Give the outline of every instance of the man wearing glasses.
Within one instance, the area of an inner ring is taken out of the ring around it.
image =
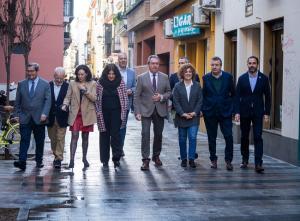
[[[38,76],[39,66],[37,63],[29,63],[26,70],[27,78],[19,83],[17,88],[15,105],[16,117],[20,124],[20,132],[21,136],[20,147],[19,160],[14,162],[14,166],[24,171],[26,168],[27,153],[30,143],[31,133],[33,132],[36,144],[36,155],[35,159],[37,168],[43,168],[43,157],[45,134],[45,124],[46,124],[51,105],[51,96],[49,83],[40,77]]]
[[[61,107],[63,103],[65,96],[66,96],[69,84],[65,80],[65,71],[63,67],[57,67],[54,71],[54,80],[50,82],[51,96],[51,107],[49,115],[48,132],[49,137],[51,141],[51,147],[54,157],[53,166],[57,169],[61,169],[61,163],[63,160],[64,147],[65,143],[65,139],[66,129],[68,125],[67,121],[68,119],[68,112],[62,111]]]

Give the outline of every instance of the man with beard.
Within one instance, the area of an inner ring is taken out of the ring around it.
[[[259,60],[256,56],[250,56],[247,61],[248,71],[239,77],[237,86],[236,90],[235,113],[235,120],[240,121],[241,135],[241,147],[242,161],[241,168],[247,168],[248,164],[249,156],[249,134],[252,122],[253,129],[255,154],[255,170],[257,173],[261,173],[265,170],[262,166],[263,146],[262,134],[263,124],[263,120],[269,121],[270,110],[271,106],[271,101],[269,81],[267,76],[262,73],[258,70]]]

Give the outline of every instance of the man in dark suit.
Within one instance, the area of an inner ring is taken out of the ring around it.
[[[241,135],[241,147],[242,161],[241,168],[247,168],[249,157],[249,134],[252,122],[253,129],[255,154],[255,171],[259,173],[263,172],[264,168],[262,167],[263,145],[262,133],[263,125],[263,120],[269,121],[270,110],[271,106],[271,95],[269,81],[267,76],[262,73],[258,70],[259,60],[256,56],[250,56],[247,61],[248,68],[248,72],[244,73],[239,77],[236,90],[235,109],[235,120],[240,121]]]
[[[203,100],[202,111],[207,131],[211,164],[211,168],[217,169],[216,141],[217,135],[218,125],[220,125],[221,132],[222,132],[226,143],[225,150],[225,154],[226,170],[234,170],[231,162],[233,158],[233,146],[232,125],[233,103],[234,91],[235,93],[233,79],[232,75],[221,70],[222,66],[222,60],[218,57],[213,57],[211,60],[211,72],[203,76]]]
[[[35,158],[36,162],[36,168],[43,168],[43,157],[45,134],[45,124],[46,124],[51,105],[51,96],[49,83],[38,76],[39,66],[37,63],[29,63],[26,70],[27,74],[27,79],[19,82],[16,95],[15,108],[16,112],[16,116],[20,124],[20,131],[21,137],[20,146],[19,161],[15,161],[14,166],[22,170],[26,169],[27,152],[30,144],[31,133],[33,132],[36,144]]]
[[[161,152],[162,146],[162,134],[164,126],[164,119],[167,115],[167,103],[171,93],[169,81],[168,77],[166,74],[159,72],[159,64],[160,60],[157,55],[150,55],[148,58],[148,63],[149,71],[146,72],[138,76],[136,91],[134,95],[134,107],[136,119],[142,122],[142,140],[141,145],[142,159],[143,163],[141,169],[142,170],[149,170],[150,142],[150,132],[151,122],[153,122],[154,134],[153,148],[152,159],[156,166],[162,166],[162,163],[159,157]]]
[[[180,81],[180,77],[178,72],[176,72],[172,74],[169,76],[169,80],[171,89],[172,91],[174,87],[176,86],[174,85]],[[189,63],[189,59],[186,57],[180,57],[178,61],[178,69],[180,69],[184,64],[188,64]],[[195,77],[195,81],[200,82],[198,74],[196,73]],[[172,98],[172,95],[171,96]]]
[[[54,71],[54,80],[50,82],[51,96],[51,107],[49,115],[48,132],[49,137],[51,141],[51,148],[55,158],[54,157],[53,166],[57,169],[61,169],[61,163],[63,160],[64,147],[65,143],[65,139],[66,129],[68,125],[67,121],[68,119],[68,112],[62,111],[61,107],[63,103],[65,96],[66,96],[69,84],[64,81],[65,76],[65,72],[63,67],[57,67]]]

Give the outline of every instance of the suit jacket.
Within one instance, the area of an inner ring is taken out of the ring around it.
[[[193,84],[191,88],[189,100],[188,99],[186,89],[184,82],[181,82],[175,85],[173,92],[173,98],[174,106],[176,111],[175,122],[174,122],[176,126],[181,127],[189,127],[195,125],[199,125],[200,119],[200,114],[202,103],[202,92],[201,87],[199,83],[193,80]],[[195,112],[197,116],[193,118],[188,120],[182,117],[181,118],[182,114],[187,113],[192,113],[190,112]]]
[[[36,124],[41,125],[40,118],[43,113],[48,117],[51,106],[51,96],[50,87],[49,83],[45,80],[39,77],[38,82],[36,86],[33,98],[30,97],[29,92],[28,79],[24,80],[18,83],[18,86],[16,94],[15,109],[16,115],[19,119],[20,124],[29,124],[31,117]],[[42,123],[48,123],[47,121]]]
[[[260,72],[258,74],[257,81],[253,92],[252,92],[249,80],[248,72],[243,74],[239,77],[236,89],[235,108],[235,113],[240,114],[241,117],[248,117],[252,114],[257,117],[261,117],[264,115],[270,115],[271,101],[271,95],[269,81],[267,76]]]
[[[96,95],[96,83],[97,82],[93,81],[86,82],[87,92],[88,90],[88,95],[83,95],[81,103],[80,100],[80,92],[78,86],[79,83],[75,81],[71,81],[68,88],[67,94],[63,102],[63,104],[69,106],[69,110],[68,123],[71,127],[73,125],[78,113],[80,107],[81,110],[83,125],[84,126],[92,125],[97,122],[95,107]]]
[[[203,115],[209,117],[216,116],[227,117],[231,117],[233,113],[234,109],[233,106],[235,91],[235,89],[232,75],[226,72],[222,71],[222,76],[220,77],[222,81],[222,83],[220,91],[218,93],[214,86],[212,82],[213,78],[212,73],[209,73],[203,76],[203,90],[202,88],[203,96],[203,102],[202,109]]]
[[[127,74],[127,78],[126,87],[127,89],[131,89],[133,93],[132,94],[128,96],[128,106],[127,110],[130,110],[131,105],[132,106],[134,95],[135,90],[136,86],[136,79],[135,75],[136,77],[134,70],[133,70],[129,68],[126,69]]]
[[[63,82],[63,83],[61,86],[61,88],[57,98],[57,100],[55,100],[54,89],[54,82],[52,81],[48,84],[50,84],[51,96],[52,103],[51,104],[51,108],[49,114],[49,121],[48,126],[51,127],[53,126],[55,119],[60,127],[67,127],[68,125],[68,112],[64,111],[62,111],[61,107],[63,103],[65,96],[66,96],[69,84],[67,82]]]
[[[150,117],[153,113],[155,108],[160,116],[163,117],[167,116],[167,102],[170,96],[171,92],[168,76],[166,74],[159,72],[157,74],[157,93],[162,95],[161,101],[155,102],[151,99],[154,93],[149,72],[146,72],[138,76],[137,82],[136,91],[134,95],[134,104],[135,114],[140,114],[144,117]]]

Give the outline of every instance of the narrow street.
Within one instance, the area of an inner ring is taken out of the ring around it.
[[[25,172],[17,172],[12,165],[12,161],[1,161],[0,168],[0,184],[1,192],[0,207],[5,208],[20,208],[18,220],[26,220],[27,215],[29,220],[174,220],[197,220],[210,221],[225,220],[248,221],[252,220],[269,221],[293,221],[300,220],[300,168],[266,156],[264,160],[265,174],[256,174],[253,169],[253,163],[249,170],[241,170],[239,166],[240,160],[239,147],[235,145],[234,171],[230,172],[226,171],[223,159],[223,140],[218,140],[219,170],[214,170],[210,168],[208,153],[207,140],[204,135],[199,135],[198,146],[199,159],[197,159],[197,169],[182,169],[178,158],[177,130],[170,124],[166,122],[164,132],[163,149],[161,158],[164,164],[162,168],[155,168],[152,163],[149,172],[143,172],[139,169],[141,165],[140,152],[140,124],[130,115],[125,151],[126,156],[121,162],[121,168],[116,172],[111,162],[109,169],[103,169],[99,162],[98,139],[98,132],[91,133],[88,157],[91,165],[88,170],[82,172],[81,151],[81,145],[78,146],[75,165],[74,174],[67,168],[70,133],[67,133],[66,144],[67,153],[65,154],[64,167],[60,172],[52,169],[52,157],[48,141],[45,152],[45,167],[39,171],[35,168],[35,162],[30,161]],[[250,162],[254,162],[252,157]]]

